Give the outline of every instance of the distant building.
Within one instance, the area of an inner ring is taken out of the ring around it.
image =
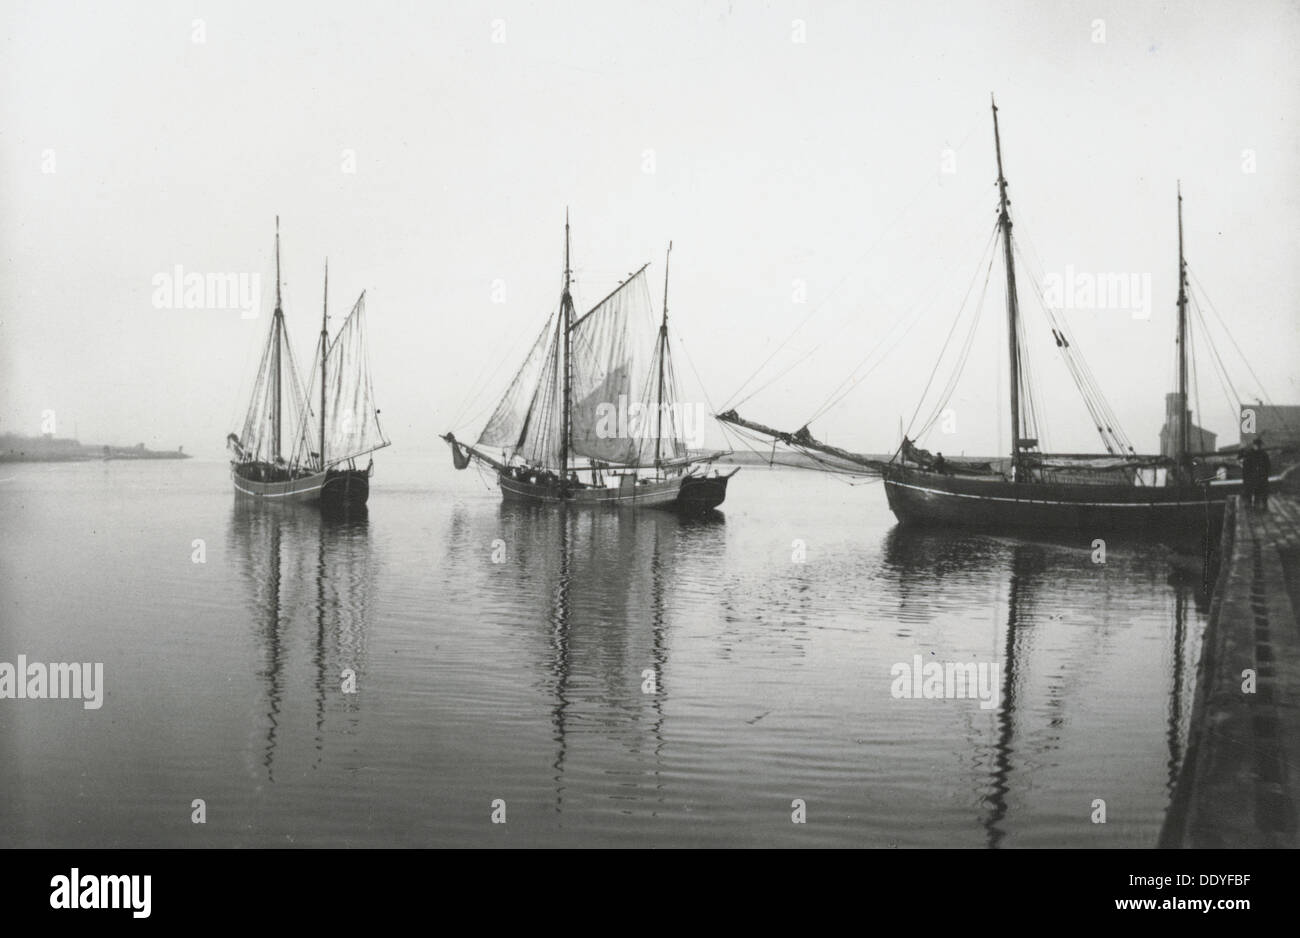
[[[1216,435],[1212,432],[1196,426],[1191,421],[1190,411],[1186,409],[1182,396],[1175,392],[1166,394],[1166,420],[1160,432],[1160,455],[1167,457],[1176,457],[1178,448],[1178,438],[1180,415],[1184,413],[1188,414],[1188,451],[1192,453],[1211,453],[1215,451]]]
[[[1241,429],[1240,442],[1243,447],[1250,445],[1257,436],[1263,436],[1267,446],[1300,446],[1300,406],[1288,405],[1267,405],[1260,403],[1242,405],[1239,425]],[[1247,427],[1254,427],[1249,433]]]

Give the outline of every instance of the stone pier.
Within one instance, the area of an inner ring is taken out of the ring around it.
[[[1297,818],[1300,798],[1300,496],[1275,493],[1267,511],[1250,507],[1237,497],[1230,500],[1223,529],[1222,560],[1203,642],[1187,752],[1160,839],[1160,847],[1223,848],[1298,847]]]

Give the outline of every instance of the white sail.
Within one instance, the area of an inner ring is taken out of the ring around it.
[[[369,453],[389,445],[380,425],[379,412],[375,404],[365,331],[365,296],[363,292],[328,347],[325,358],[324,435],[324,466],[328,467]],[[320,349],[317,345],[316,365],[311,377],[308,404],[298,431],[299,452],[310,453],[316,465],[322,465],[320,444],[321,434]]]
[[[618,464],[638,464],[647,434],[655,425],[649,413],[655,404],[649,366],[654,356],[653,315],[644,267],[572,326],[571,334],[572,415],[571,420],[571,449],[575,455]]]
[[[548,351],[554,327],[552,317],[542,329],[506,392],[489,419],[477,441],[476,446],[492,449],[501,448],[509,458],[521,447],[521,436],[525,428],[536,390],[547,361]]]
[[[305,395],[289,344],[282,314],[272,316],[270,329],[253,388],[248,409],[239,437],[239,458],[241,462],[261,462],[271,464],[278,458],[288,457],[293,449],[294,429],[299,426],[305,411]],[[279,387],[278,429],[276,391]]]

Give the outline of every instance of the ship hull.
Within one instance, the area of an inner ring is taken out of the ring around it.
[[[1108,532],[1145,533],[1162,536],[1198,533],[1221,528],[1227,496],[1241,492],[1240,480],[1190,486],[1148,487],[1137,486],[1045,483],[1015,483],[1000,479],[985,480],[893,466],[884,475],[883,482],[890,508],[902,524],[987,530],[1077,532],[1102,537]]]
[[[615,487],[571,487],[565,492],[557,481],[530,481],[499,471],[498,480],[504,500],[517,503],[540,504],[561,504],[587,508],[657,509],[691,514],[707,512],[717,507],[725,498],[727,479],[686,477],[663,480],[646,480]]]
[[[683,480],[677,499],[676,508],[679,512],[686,514],[702,514],[712,511],[725,501],[727,485],[730,477],[721,475],[712,477],[691,477]]]
[[[335,470],[331,469],[326,473],[320,496],[321,509],[344,509],[365,506],[368,500],[369,490],[369,472],[364,469],[351,469]]]
[[[273,503],[319,504],[326,509],[364,506],[368,500],[369,488],[368,471],[355,469],[331,470],[303,475],[292,479],[276,481],[264,481],[248,478],[232,467],[231,477],[236,493],[242,497]]]

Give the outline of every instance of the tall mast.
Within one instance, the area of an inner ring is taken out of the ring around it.
[[[561,478],[563,484],[567,484],[567,474],[571,435],[571,382],[570,359],[570,333],[573,309],[570,290],[571,280],[570,255],[570,233],[568,211],[566,207],[564,285],[562,297],[563,359],[563,432],[561,444]]]
[[[321,358],[320,439],[320,460],[321,470],[325,468],[326,452],[325,446],[326,406],[327,324],[328,292],[328,259],[325,263],[322,326],[320,341]]]
[[[665,359],[667,347],[668,287],[668,274],[672,243],[671,240],[666,253],[665,268],[665,279],[663,309],[659,338],[658,398],[656,411],[657,415],[657,424],[655,458],[656,469],[659,465],[661,457],[663,400],[664,392]]]
[[[1187,356],[1186,307],[1187,303],[1186,286],[1186,268],[1183,252],[1183,238],[1181,186],[1179,181],[1177,191],[1178,214],[1179,286],[1177,302],[1178,310],[1178,399],[1179,403],[1178,434],[1176,450],[1179,472],[1183,472],[1189,450],[1189,414],[1187,394]]]
[[[276,266],[276,305],[274,313],[273,339],[274,343],[273,364],[274,377],[272,422],[273,426],[273,442],[272,459],[273,463],[279,459],[281,452],[281,343],[283,327],[283,316],[281,298],[279,232],[279,219],[277,214],[276,219],[276,239],[275,244]]]
[[[1019,375],[1018,322],[1018,306],[1011,237],[1012,222],[1009,215],[1007,193],[1007,183],[1003,173],[996,103],[991,96],[998,170],[998,182],[1000,197],[999,225],[1002,231],[1007,282],[1007,310],[1008,320],[1010,400],[1011,418],[1013,477],[1019,481],[1020,427]]]

